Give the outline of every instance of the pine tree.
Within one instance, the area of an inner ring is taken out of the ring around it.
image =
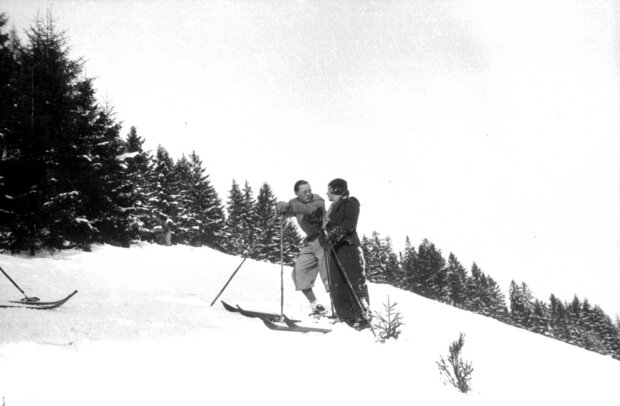
[[[377,283],[388,283],[397,284],[401,273],[397,255],[393,251],[391,239],[389,237],[382,239],[377,231],[373,231],[371,239],[364,236],[362,239],[361,244],[366,264],[366,271],[369,281]]]
[[[620,360],[620,336],[611,319],[599,306],[595,306],[592,310],[590,316],[594,331],[596,335],[603,347],[601,353],[607,355],[611,355],[615,358]]]
[[[478,313],[482,313],[484,306],[482,299],[482,295],[483,285],[482,280],[483,276],[482,272],[476,263],[474,262],[471,267],[471,276],[467,280],[467,289],[468,295],[467,304],[467,308],[472,311]]]
[[[192,210],[196,225],[190,237],[190,244],[197,246],[204,245],[214,248],[221,249],[222,230],[224,226],[225,217],[221,202],[204,168],[201,160],[194,150],[189,157],[190,181],[190,189],[189,191]]]
[[[296,258],[299,254],[302,241],[302,237],[301,237],[297,228],[294,224],[291,218],[285,220],[283,232],[284,242],[284,248],[283,252],[284,262],[287,265],[293,265]]]
[[[138,136],[137,129],[132,126],[127,136],[125,143],[125,153],[121,160],[124,164],[126,182],[133,186],[127,193],[128,204],[130,208],[129,221],[129,236],[133,239],[151,241],[155,241],[154,227],[159,226],[159,222],[152,221],[151,216],[153,210],[149,198],[149,193],[153,189],[151,181],[153,179],[152,172],[154,164],[152,154],[143,150],[144,139]]]
[[[572,339],[572,335],[569,328],[566,307],[563,303],[552,294],[550,297],[550,303],[549,307],[551,323],[551,330],[552,334],[555,338],[565,342],[570,342]]]
[[[19,179],[13,175],[19,172],[22,168],[18,145],[18,138],[15,132],[15,118],[19,116],[18,111],[18,97],[15,86],[16,79],[15,75],[18,70],[18,63],[16,59],[16,50],[20,45],[17,40],[11,41],[9,33],[4,30],[9,18],[4,13],[0,13],[0,249],[9,249],[16,245],[15,234],[18,228],[20,215],[15,199],[20,190]]]
[[[21,46],[16,38],[11,42],[15,57],[14,71],[10,78],[14,98],[9,130],[4,134],[3,167],[10,167],[4,182],[10,202],[7,208],[11,238],[11,248],[15,250],[28,249],[32,254],[41,247],[62,248],[77,245],[85,247],[92,241],[106,241],[124,244],[123,233],[125,214],[123,210],[121,167],[116,159],[121,148],[118,138],[118,128],[110,109],[103,108],[97,104],[91,79],[81,77],[83,61],[69,59],[69,48],[64,34],[57,31],[52,18],[48,16],[46,20],[37,19],[26,33],[28,42],[26,46]]]
[[[243,254],[248,247],[246,241],[244,241],[243,226],[243,195],[238,185],[235,180],[233,180],[227,203],[227,217],[225,222],[224,233],[225,237],[224,247],[228,253],[235,254]]]
[[[530,321],[530,330],[536,333],[548,336],[551,335],[550,319],[548,314],[548,310],[546,304],[539,300],[535,300],[533,306],[532,313]]]
[[[259,236],[260,230],[258,226],[258,217],[256,211],[256,203],[252,189],[247,180],[242,191],[243,197],[242,201],[241,224],[241,231],[244,244],[246,249],[253,247],[256,240]],[[252,258],[256,258],[256,252],[251,252],[250,254]]]
[[[566,305],[566,311],[567,325],[572,339],[571,343],[578,346],[583,347],[585,346],[585,335],[582,327],[580,322],[582,317],[582,306],[581,302],[575,294],[572,301]]]
[[[151,176],[152,189],[149,193],[149,202],[152,209],[149,222],[156,225],[153,228],[156,240],[163,244],[164,242],[164,236],[163,232],[166,224],[174,228],[174,219],[177,213],[177,202],[174,193],[174,180],[172,171],[174,167],[174,162],[167,151],[163,146],[159,145],[156,154],[154,167]]]
[[[271,187],[265,182],[260,189],[257,199],[255,210],[257,224],[256,225],[256,231],[257,238],[255,250],[255,258],[261,260],[275,262],[280,261],[280,228],[283,220],[280,217],[275,215],[275,204],[277,200],[273,194]]]
[[[120,126],[114,119],[114,114],[110,106],[98,110],[97,118],[93,124],[89,148],[91,152],[91,169],[89,173],[90,179],[84,179],[81,189],[83,193],[87,198],[85,204],[86,217],[97,230],[96,241],[128,247],[131,240],[128,233],[130,222],[129,215],[132,203],[130,196],[133,186],[127,179],[125,169],[122,161],[125,145],[120,136]],[[88,87],[85,91],[94,93],[91,82],[86,82]],[[91,107],[97,109],[96,103]]]
[[[17,69],[17,63],[15,59],[14,51],[11,46],[9,33],[4,30],[8,22],[8,18],[5,13],[0,13],[0,153],[3,158],[6,158],[6,138],[12,126],[11,119],[12,115],[15,111],[15,104],[17,97],[14,87],[13,79],[14,73]]]
[[[402,278],[402,271],[400,268],[398,257],[394,251],[392,241],[390,237],[386,237],[381,245],[381,255],[382,261],[385,265],[384,266],[383,279],[385,283],[398,283]]]
[[[466,282],[468,294],[467,304],[467,308],[478,313],[498,319],[506,322],[508,317],[508,312],[505,301],[505,297],[498,284],[492,277],[488,276],[480,269],[478,265],[474,262],[471,268],[471,276]]]
[[[450,253],[448,260],[447,272],[449,291],[450,304],[457,307],[466,308],[466,303],[468,298],[467,283],[468,278],[467,271],[458,260],[454,254]]]
[[[194,150],[188,158],[184,155],[174,164],[169,183],[171,192],[170,198],[174,201],[175,209],[172,213],[175,226],[175,242],[181,244],[188,244],[194,246],[207,245],[219,249],[223,249],[220,244],[221,234],[224,223],[224,215],[220,200],[208,177],[205,173],[202,162]]]
[[[492,277],[483,274],[485,282],[484,285],[484,292],[482,297],[483,307],[483,313],[501,321],[508,321],[508,310],[506,306],[506,301],[505,296],[498,284]]]
[[[192,191],[193,187],[190,175],[190,167],[189,162],[184,154],[174,164],[171,174],[172,181],[170,183],[172,192],[171,197],[174,201],[176,206],[172,220],[175,226],[175,242],[178,244],[189,245],[190,241],[198,238],[197,234],[198,224],[195,211],[194,212]]]
[[[16,38],[13,46],[17,63],[13,78],[13,87],[15,94],[12,128],[5,137],[9,149],[6,154],[12,157],[11,172],[6,173],[14,216],[12,250],[28,249],[31,254],[45,245],[62,246],[64,241],[60,228],[67,228],[72,219],[82,218],[76,214],[82,202],[78,191],[71,187],[70,179],[65,172],[66,164],[59,162],[75,156],[71,149],[70,113],[75,104],[71,97],[75,88],[81,68],[79,61],[69,61],[65,36],[56,31],[52,21],[49,17],[46,22],[38,18],[27,32],[28,45],[22,47]]]
[[[411,291],[415,291],[416,287],[414,286],[417,282],[415,277],[418,267],[418,255],[416,249],[411,243],[408,236],[406,237],[405,248],[400,258],[400,265],[402,277],[399,284],[396,286]]]
[[[441,251],[436,248],[435,245],[425,238],[418,248],[417,252],[417,256],[412,263],[413,267],[409,269],[405,268],[407,288],[423,296],[433,299],[446,302],[449,300],[448,295],[448,287],[446,263],[445,259],[441,256]]]
[[[531,319],[533,311],[533,298],[530,290],[524,282],[520,285],[516,284],[515,281],[511,281],[509,293],[511,318],[514,324],[520,327],[529,329],[531,326]]]

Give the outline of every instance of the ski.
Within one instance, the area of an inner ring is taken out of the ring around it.
[[[293,321],[284,316],[283,322],[287,325],[281,325],[277,324],[272,321],[265,318],[260,318],[263,322],[269,329],[279,331],[286,331],[306,333],[312,332],[325,334],[331,332],[331,330],[322,328],[301,326],[296,324],[297,323]]]
[[[10,301],[7,303],[1,303],[0,308],[21,308],[39,310],[48,310],[58,308],[64,304],[75,295],[78,291],[76,290],[64,298],[56,301],[46,302],[32,302],[30,303],[26,302],[14,301]]]
[[[272,321],[282,321],[282,315],[273,313],[267,313],[254,311],[246,310],[237,305],[233,306],[221,300],[221,302],[227,311],[239,313],[247,317],[253,318],[257,318],[266,319]]]

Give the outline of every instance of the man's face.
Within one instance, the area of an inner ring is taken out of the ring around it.
[[[312,195],[311,186],[308,184],[304,184],[299,186],[297,194],[298,199],[304,203],[309,203],[312,199]]]

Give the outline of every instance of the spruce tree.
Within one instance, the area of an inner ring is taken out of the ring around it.
[[[154,167],[151,176],[152,189],[149,193],[149,200],[151,204],[152,211],[150,217],[149,222],[156,225],[152,228],[155,234],[155,240],[163,244],[164,240],[163,230],[166,222],[174,229],[174,221],[177,211],[177,202],[174,193],[174,179],[172,171],[174,166],[174,162],[167,151],[163,146],[159,145],[156,153]],[[173,232],[173,242],[175,237]]]
[[[535,300],[533,305],[531,318],[530,319],[530,330],[536,333],[548,336],[551,335],[550,318],[548,314],[548,309],[545,303],[539,300]]]
[[[416,267],[413,271],[413,275],[408,278],[414,292],[418,293],[429,298],[446,302],[448,301],[448,288],[447,281],[446,260],[441,256],[441,251],[436,248],[435,245],[425,238],[418,248],[417,255]]]
[[[474,312],[479,313],[483,313],[484,305],[482,300],[483,292],[483,275],[481,270],[475,262],[471,265],[471,276],[467,280],[467,289],[469,297],[467,301],[468,309]]]
[[[284,263],[287,265],[294,265],[294,262],[300,251],[300,247],[302,242],[302,237],[301,237],[297,227],[290,218],[285,220],[283,232],[284,240],[284,250],[283,254],[284,258]]]
[[[373,231],[371,239],[369,239],[364,236],[361,244],[366,264],[366,271],[369,281],[377,283],[391,283],[396,284],[400,278],[400,269],[397,257],[392,248],[392,244],[390,238],[382,239],[377,231]]]
[[[550,297],[550,302],[549,306],[551,330],[553,337],[565,342],[571,342],[573,337],[569,326],[568,315],[565,304],[563,303],[552,294]]]
[[[224,229],[224,247],[228,253],[235,254],[243,254],[248,247],[244,240],[243,227],[243,194],[242,194],[239,186],[234,179],[233,179],[227,202],[227,216]]]
[[[515,281],[511,281],[509,293],[511,318],[515,325],[528,329],[531,327],[531,319],[533,311],[533,298],[530,290],[524,282],[519,286]]]
[[[466,268],[461,264],[453,253],[450,253],[448,259],[447,272],[449,291],[449,303],[456,307],[465,308],[468,297],[467,286],[467,281],[468,277]]]
[[[256,211],[256,202],[254,198],[254,194],[252,189],[247,180],[242,191],[243,197],[242,201],[241,224],[241,228],[242,238],[244,242],[244,249],[248,249],[253,247],[256,240],[259,236],[260,230],[258,226],[258,217]],[[256,258],[256,252],[251,252],[250,254],[252,258]]]
[[[120,126],[114,119],[114,113],[110,107],[98,107],[96,103],[87,105],[97,112],[96,119],[91,125],[91,136],[88,140],[87,147],[90,152],[91,166],[87,172],[89,177],[81,180],[80,188],[86,199],[84,205],[86,218],[97,230],[95,241],[128,247],[131,240],[128,233],[130,222],[129,215],[132,203],[131,195],[133,186],[127,179],[125,169],[121,159],[125,147],[120,135]],[[89,80],[82,83],[85,93],[90,93],[89,100],[94,102],[94,91]]]
[[[255,210],[257,224],[256,233],[258,239],[255,249],[255,258],[261,260],[275,262],[280,261],[280,229],[282,222],[281,216],[275,216],[275,204],[277,200],[273,194],[271,187],[265,182],[260,189],[257,199]]]
[[[18,63],[16,59],[16,48],[21,46],[16,40],[11,41],[9,33],[4,29],[9,19],[4,13],[0,13],[0,249],[10,249],[16,245],[16,235],[20,222],[20,210],[15,200],[22,186],[19,182],[19,178],[14,174],[23,169],[20,157],[19,138],[15,132],[16,126],[15,118],[19,116],[18,96],[15,85]]]
[[[126,180],[132,187],[127,193],[127,198],[131,207],[129,217],[129,234],[130,238],[139,240],[154,241],[155,237],[154,232],[154,228],[160,224],[153,221],[151,217],[153,209],[149,198],[149,194],[152,189],[152,172],[154,164],[152,154],[143,149],[144,139],[139,136],[136,128],[132,126],[130,129],[125,142],[125,154],[122,160],[125,167],[125,176]]]
[[[193,215],[196,225],[190,236],[190,244],[197,246],[201,245],[205,245],[222,250],[221,241],[225,218],[221,201],[216,191],[212,185],[208,175],[199,156],[194,151],[189,155],[190,183],[189,192]]]
[[[581,324],[582,314],[582,306],[581,302],[575,294],[572,301],[566,305],[567,314],[566,312],[568,329],[572,338],[572,344],[582,347],[586,346],[585,345],[585,335]]]
[[[190,169],[189,162],[184,154],[174,164],[171,174],[172,181],[171,184],[172,194],[171,196],[177,206],[172,220],[175,226],[175,243],[186,245],[190,244],[190,240],[198,238],[195,232],[198,227],[193,205],[192,191],[193,187],[190,177]]]
[[[590,316],[594,331],[597,337],[602,345],[603,349],[601,353],[606,355],[610,355],[620,360],[620,336],[611,319],[599,306],[595,306],[592,310]]]
[[[483,274],[485,282],[484,285],[484,291],[482,299],[484,311],[483,309],[484,314],[488,315],[502,321],[508,321],[508,310],[506,306],[506,301],[505,296],[498,284],[492,277]]]
[[[61,247],[65,241],[60,228],[68,229],[73,219],[83,219],[77,212],[81,209],[82,199],[78,191],[73,188],[66,170],[66,160],[76,157],[72,149],[70,113],[76,107],[72,98],[81,68],[80,61],[69,61],[66,40],[62,34],[57,32],[49,16],[46,22],[38,18],[26,33],[28,42],[24,47],[15,38],[14,47],[17,65],[13,77],[13,87],[16,96],[11,129],[5,136],[9,149],[5,154],[12,157],[11,171],[6,173],[14,216],[12,250],[28,249],[31,254],[43,246]],[[88,167],[90,163],[86,161],[83,166]]]
[[[33,253],[41,247],[62,248],[78,245],[85,247],[92,241],[106,241],[124,244],[123,233],[125,217],[122,193],[122,169],[116,158],[121,150],[118,134],[119,125],[115,123],[111,110],[98,106],[91,79],[82,77],[83,61],[69,59],[69,49],[65,35],[57,30],[50,16],[45,19],[36,19],[26,34],[28,43],[23,47],[16,38],[12,42],[11,48],[15,57],[14,71],[10,78],[14,101],[9,121],[10,127],[4,134],[3,161],[6,196],[10,196],[7,214],[11,231],[11,248],[15,250],[26,249]]]
[[[416,250],[407,236],[404,251],[401,255],[400,262],[400,266],[402,274],[402,278],[399,285],[397,286],[410,291],[415,291],[415,285],[417,282],[415,278],[418,266],[418,255]]]

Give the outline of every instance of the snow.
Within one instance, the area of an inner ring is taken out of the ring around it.
[[[77,288],[80,292],[64,306],[51,312],[0,308],[0,395],[8,406],[33,405],[141,405],[206,404],[229,405],[255,404],[284,405],[353,404],[495,405],[528,404],[619,404],[620,362],[613,359],[519,329],[385,285],[370,285],[371,304],[379,311],[390,296],[405,320],[400,339],[382,344],[375,342],[370,331],[358,332],[337,323],[329,335],[270,331],[259,321],[228,312],[219,304],[208,306],[242,259],[208,249],[179,246],[166,247],[146,244],[128,249],[96,245],[90,253],[72,250],[33,257],[0,255],[0,264],[27,293],[43,300],[61,298]],[[280,312],[280,265],[247,260],[222,296],[222,300],[254,310]],[[458,338],[459,332],[466,333],[463,357],[473,363],[472,393],[465,395],[442,383],[436,362],[448,353],[449,344]],[[292,317],[304,317],[309,308],[301,294],[293,291],[289,267],[284,268],[285,313]],[[20,299],[20,293],[6,281],[0,282],[0,299]],[[314,290],[325,304],[328,300],[321,286]]]
[[[139,151],[134,151],[136,152],[125,153],[121,154],[116,157],[117,160],[122,161],[127,160],[125,159],[133,158],[139,154]]]

